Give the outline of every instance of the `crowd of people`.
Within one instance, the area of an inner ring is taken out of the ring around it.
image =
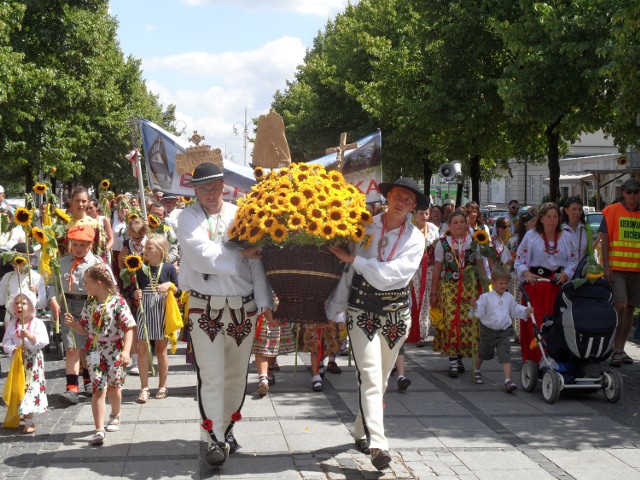
[[[582,200],[571,196],[562,207],[550,202],[521,212],[518,200],[509,201],[509,211],[489,228],[477,203],[432,205],[414,181],[405,177],[378,186],[387,203],[371,206],[373,221],[366,229],[367,242],[328,248],[345,266],[340,283],[326,303],[327,324],[293,324],[277,320],[277,301],[269,284],[258,248],[239,248],[226,243],[237,207],[223,200],[224,175],[216,165],[204,163],[195,168],[189,185],[194,188],[195,201],[155,191],[146,199],[147,219],[140,215],[138,198],[117,195],[108,214],[83,186],[74,189],[68,199],[66,234],[60,244],[61,281],[50,280],[48,287],[37,269],[36,251],[18,227],[4,236],[2,248],[24,255],[35,268],[15,262],[0,282],[0,305],[6,305],[4,351],[11,356],[22,346],[30,380],[19,409],[25,435],[36,431],[33,414],[47,411],[47,402],[42,348],[48,344],[47,330],[35,312],[46,307],[60,325],[66,356],[66,388],[58,397],[63,406],[77,405],[82,390],[91,397],[96,430],[89,443],[102,446],[107,433],[120,430],[122,391],[126,374],[140,375],[141,389],[135,401],[145,405],[152,397],[149,371],[155,372],[153,357],[157,357],[158,385],[152,399],[161,401],[169,395],[167,314],[176,298],[183,307],[182,339],[188,342],[187,359],[196,369],[198,407],[208,439],[207,463],[220,467],[240,446],[232,429],[242,416],[250,357],[254,354],[258,378],[256,394],[265,397],[276,382],[277,357],[301,350],[310,354],[312,391],[322,391],[324,373],[341,374],[335,357],[346,351],[353,356],[359,390],[359,410],[355,426],[356,448],[370,455],[373,466],[384,471],[391,462],[383,421],[383,396],[393,372],[398,372],[398,391],[406,391],[411,384],[404,366],[404,345],[411,342],[422,348],[430,344],[448,360],[443,366],[453,380],[470,368],[474,383],[483,384],[482,364],[496,355],[504,371],[504,390],[511,393],[519,387],[512,377],[511,343],[520,342],[523,359],[540,360],[540,350],[530,348],[534,336],[531,318],[540,319],[553,311],[555,298],[562,285],[581,275],[584,264],[598,246],[606,277],[613,285],[615,307],[620,319],[611,360],[614,368],[633,361],[623,350],[633,321],[633,308],[640,306],[639,182],[633,177],[622,184],[623,200],[606,208],[600,231],[592,232],[584,217]],[[519,287],[522,283],[532,303],[524,307]],[[111,411],[105,419],[107,395]]]

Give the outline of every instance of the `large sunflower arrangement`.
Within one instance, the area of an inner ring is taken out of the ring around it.
[[[365,196],[356,188],[346,182],[342,174],[336,171],[326,171],[320,164],[293,164],[288,167],[266,173],[262,168],[255,176],[260,181],[252,187],[252,191],[238,201],[238,208],[234,223],[229,231],[229,239],[253,246],[265,246],[308,245],[320,247],[341,244],[351,241],[363,241],[365,228],[372,220],[370,212],[366,209]]]

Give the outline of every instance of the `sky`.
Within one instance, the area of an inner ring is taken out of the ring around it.
[[[177,130],[184,130],[183,138],[189,138],[195,130],[205,137],[205,143],[226,153],[226,159],[243,165],[245,159],[244,140],[245,124],[251,138],[254,127],[250,120],[268,112],[275,92],[285,90],[287,80],[291,81],[318,33],[323,32],[328,20],[333,18],[348,5],[346,0],[109,0],[110,14],[116,17],[119,24],[117,35],[123,54],[141,59],[143,75],[148,87],[163,105],[176,104]],[[247,141],[246,162],[251,160],[251,143]]]

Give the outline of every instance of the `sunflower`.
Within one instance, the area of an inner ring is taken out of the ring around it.
[[[309,217],[315,220],[321,219],[324,218],[324,213],[321,209],[316,206],[312,206],[308,212]]]
[[[307,202],[303,195],[297,192],[293,192],[289,197],[289,202],[293,207],[297,209],[301,209],[305,207]]]
[[[57,172],[57,168],[55,167],[51,167],[49,170],[50,174],[55,174]]]
[[[586,278],[589,280],[594,281],[600,278],[603,278],[604,274],[604,272],[601,272],[597,273],[588,273],[586,274]]]
[[[111,185],[109,180],[107,179],[105,179],[100,182],[100,187],[105,190],[107,190],[110,186]]]
[[[298,213],[293,213],[289,218],[288,225],[291,230],[300,230],[304,228],[306,224],[306,222],[305,218],[302,214]]]
[[[23,207],[20,207],[16,209],[14,217],[14,222],[18,225],[24,226],[28,226],[31,222],[33,214],[31,211]]]
[[[46,194],[46,193],[48,189],[47,185],[42,183],[38,183],[34,185],[33,190],[36,194],[42,194],[42,195]]]
[[[625,166],[628,162],[628,158],[625,156],[620,156],[617,160],[618,167],[619,166]]]
[[[473,240],[479,244],[482,245],[487,245],[489,242],[489,236],[484,230],[478,229],[473,235]]]
[[[329,220],[333,222],[339,222],[343,217],[343,213],[341,209],[340,208],[332,207],[329,212],[328,215]]]
[[[364,225],[368,225],[372,222],[373,218],[371,214],[368,210],[364,209],[360,212],[360,220]]]
[[[56,216],[60,218],[63,222],[68,223],[72,220],[71,219],[69,215],[63,210],[59,208],[56,208],[54,212]]]
[[[193,201],[193,199],[189,197],[182,196],[180,197],[183,203],[185,203],[185,205],[188,205],[192,203]]]
[[[364,230],[362,227],[358,226],[359,227],[356,227],[355,231],[352,236],[352,240],[355,242],[359,242],[363,240],[364,236]]]
[[[273,228],[272,228],[271,232],[271,236],[273,240],[277,243],[281,243],[285,241],[288,237],[288,232],[287,228],[279,224]]]
[[[47,238],[45,232],[41,228],[37,227],[33,227],[31,231],[33,237],[38,243],[43,244],[47,241]]]
[[[320,226],[318,222],[314,221],[309,221],[311,222],[308,222],[306,230],[311,235],[316,235],[318,234],[320,230]]]
[[[136,212],[131,212],[126,218],[126,219],[128,222],[136,218],[140,218],[140,215]]]
[[[124,262],[125,266],[129,272],[133,273],[140,269],[143,264],[142,256],[130,254],[125,257]]]
[[[261,167],[256,167],[253,172],[255,179],[258,181],[262,180],[264,178],[265,172],[263,168]]]
[[[149,227],[153,228],[154,229],[160,226],[161,222],[160,221],[156,216],[152,214],[148,214],[147,219]]]
[[[22,267],[26,265],[27,263],[27,259],[23,256],[19,255],[13,258],[13,264],[18,267]]]
[[[335,229],[333,225],[329,223],[325,223],[320,229],[320,233],[325,239],[329,240],[333,238]]]
[[[263,237],[264,233],[259,223],[254,223],[250,228],[248,232],[248,242],[252,243],[256,243],[260,241]]]

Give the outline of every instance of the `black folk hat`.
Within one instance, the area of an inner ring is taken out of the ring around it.
[[[383,196],[387,199],[388,192],[394,187],[400,187],[413,192],[416,196],[417,203],[416,208],[418,210],[426,210],[429,206],[429,199],[421,192],[417,183],[413,179],[406,177],[400,177],[391,183],[385,182],[379,184],[378,189]]]
[[[188,186],[198,186],[212,181],[219,180],[223,180],[223,173],[221,169],[216,165],[212,163],[202,163],[195,168],[193,172],[192,177],[190,181],[185,183]]]

